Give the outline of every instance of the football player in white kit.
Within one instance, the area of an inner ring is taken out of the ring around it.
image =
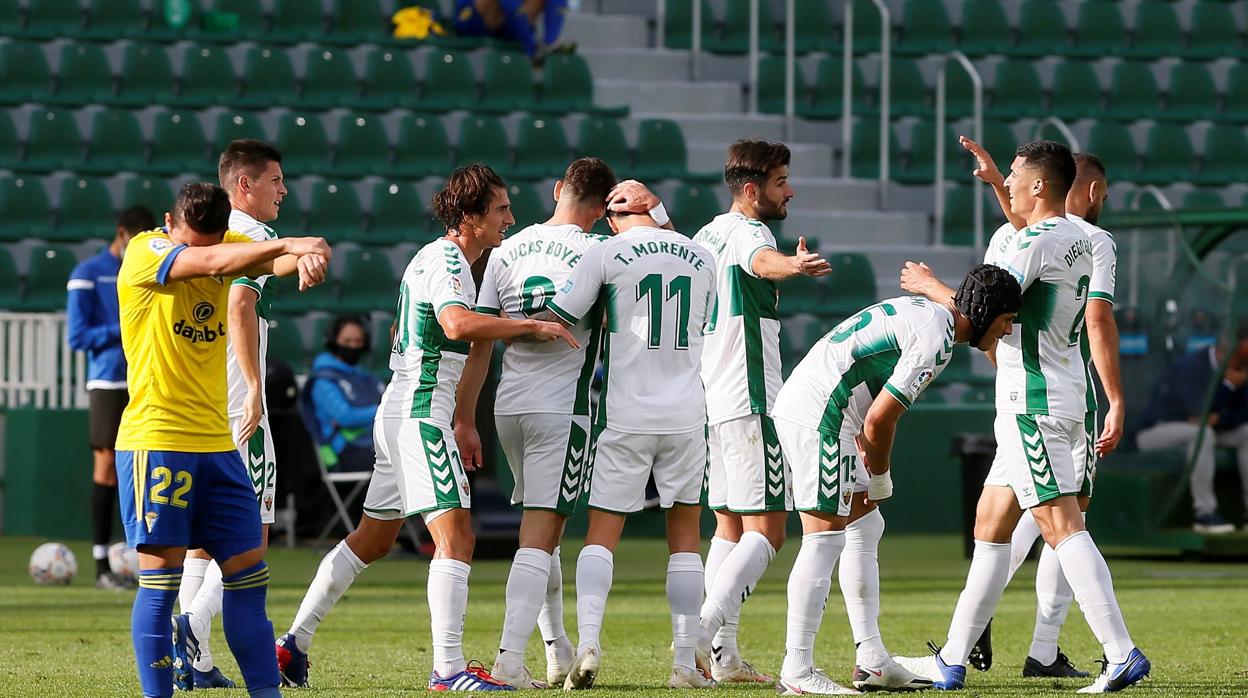
[[[667,516],[667,594],[671,610],[674,658],[668,686],[692,688],[714,687],[705,658],[696,658],[699,608],[703,589],[703,569],[699,551],[699,520],[701,491],[706,467],[705,398],[699,371],[704,329],[715,301],[715,261],[706,249],[678,233],[660,228],[650,213],[619,213],[613,210],[607,215],[615,236],[586,249],[569,280],[548,305],[548,310],[568,325],[599,325],[605,316],[602,389],[593,430],[591,472],[588,482],[590,515],[585,544],[578,558],[576,580],[579,646],[564,688],[590,688],[601,668],[600,633],[613,574],[613,554],[628,514],[642,510],[647,480],[652,475]]]
[[[254,278],[240,277],[234,280],[229,291],[227,368],[228,396],[227,412],[233,438],[254,488],[261,518],[263,542],[267,548],[269,526],[274,522],[275,458],[264,393],[264,379],[268,340],[269,299],[263,294],[271,275]],[[267,224],[278,217],[281,202],[286,194],[279,150],[259,140],[241,139],[230,142],[219,157],[218,177],[222,187],[229,193],[232,207],[229,228],[261,242],[278,237]],[[210,649],[211,620],[221,611],[223,589],[220,569],[202,549],[187,552],[179,595],[182,614],[174,618],[178,642],[197,646],[191,668],[175,667],[175,683],[180,689],[234,687],[234,682],[223,676],[215,666]]]
[[[833,567],[840,559],[842,589],[856,647],[854,687],[869,690],[918,690],[933,684],[897,665],[882,642],[878,621],[879,591],[878,546],[885,522],[875,503],[892,495],[890,454],[898,419],[947,366],[957,344],[969,343],[982,351],[991,351],[1002,336],[1008,334],[1021,304],[1021,290],[1016,280],[999,267],[980,265],[966,275],[956,298],[942,304],[916,296],[889,299],[868,307],[839,324],[812,347],[781,388],[773,409],[777,431],[792,473],[796,508],[801,514],[804,536],[789,578],[786,653],[777,689],[784,695],[832,695],[857,693],[834,682],[813,664],[814,645],[829,591]],[[846,526],[856,522],[864,540],[847,541]]]
[[[1093,266],[1092,243],[1082,229],[1066,217],[1065,200],[1078,170],[1068,147],[1052,141],[1038,141],[1018,146],[1009,176],[1002,180],[997,194],[1026,225],[988,249],[985,261],[1006,269],[1017,277],[1025,292],[1017,330],[998,346],[995,432],[998,450],[978,503],[975,531],[975,551],[965,587],[954,612],[946,644],[931,656],[898,659],[905,667],[932,680],[936,688],[957,689],[965,684],[965,664],[999,601],[1009,575],[1012,536],[1025,508],[1030,510],[1048,546],[1053,547],[1062,570],[1094,634],[1102,644],[1108,664],[1096,681],[1079,692],[1092,693],[1119,691],[1145,678],[1152,666],[1132,641],[1116,600],[1109,568],[1086,530],[1077,499],[1087,474],[1086,461],[1087,368],[1080,348]],[[946,300],[952,291],[937,283],[929,297]],[[989,158],[979,156],[976,173],[995,167]]]
[[[462,641],[471,560],[475,543],[470,514],[470,492],[466,473],[481,466],[481,446],[475,425],[476,400],[486,375],[493,341],[528,335],[539,341],[563,340],[575,348],[576,340],[561,324],[528,319],[503,319],[473,312],[477,293],[469,266],[487,249],[501,244],[505,230],[514,223],[505,183],[490,168],[479,164],[457,169],[433,199],[434,212],[446,227],[447,235],[421,248],[406,268],[399,288],[396,327],[391,356],[392,379],[378,408],[374,430],[377,459],[359,526],[324,557],[288,633],[277,640],[278,664],[286,684],[307,685],[308,651],[316,628],[361,570],[390,551],[406,517],[421,514],[438,549],[430,564],[427,587],[431,618],[433,666],[428,685],[430,690],[514,690],[491,677],[482,666],[465,662]]]
[[[716,513],[717,526],[706,560],[706,597],[700,616],[706,631],[702,649],[710,654],[714,679],[725,682],[771,683],[771,677],[761,673],[741,657],[737,644],[737,624],[741,604],[754,588],[784,540],[786,519],[792,508],[792,492],[770,411],[781,382],[777,282],[800,275],[821,276],[831,273],[827,261],[808,251],[802,238],[793,257],[779,252],[767,222],[786,219],[789,200],[795,195],[789,181],[790,150],[785,144],[743,139],[729,147],[724,173],[733,202],[730,210],[707,223],[693,239],[711,251],[717,266],[717,305],[708,326],[701,373],[706,389],[710,459],[707,483],[707,503]]]

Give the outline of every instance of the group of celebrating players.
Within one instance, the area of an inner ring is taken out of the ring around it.
[[[514,221],[504,180],[481,163],[455,170],[433,200],[447,235],[419,249],[401,277],[388,385],[373,425],[376,461],[359,526],[324,557],[288,631],[276,640],[265,610],[267,525],[273,521],[274,458],[262,394],[267,332],[266,279],[297,274],[301,290],[324,281],[332,251],[322,238],[278,238],[270,227],[285,193],[279,151],[257,140],[233,141],[219,158],[220,184],[186,184],[161,227],[131,240],[118,277],[122,341],[130,366],[130,395],[116,444],[123,520],[142,567],[131,626],[143,695],[234,684],[215,668],[207,640],[218,612],[250,696],[268,697],[309,682],[309,653],[316,630],[361,571],[389,552],[406,517],[421,514],[436,546],[427,581],[433,648],[429,690],[587,689],[603,669],[602,627],[613,576],[613,554],[628,514],[641,510],[650,478],[666,513],[673,659],[669,687],[706,689],[720,682],[775,683],[781,694],[853,694],[815,667],[813,651],[836,563],[857,653],[851,684],[861,690],[961,689],[968,663],[985,670],[991,664],[989,622],[1003,589],[1040,534],[1046,543],[1038,571],[1039,611],[1024,676],[1083,676],[1057,648],[1057,635],[1073,597],[1105,650],[1106,668],[1084,692],[1118,691],[1144,678],[1151,666],[1127,634],[1107,566],[1082,524],[1098,455],[1113,450],[1122,431],[1121,392],[1112,327],[1113,239],[1094,224],[1105,195],[1105,172],[1096,158],[1044,140],[1019,146],[1007,179],[976,143],[963,139],[1009,218],[956,291],[943,285],[924,264],[906,264],[901,287],[917,295],[887,299],[863,309],[827,332],[783,382],[779,346],[779,281],[831,273],[830,265],[800,241],[793,256],[780,252],[766,223],[788,216],[790,151],[784,144],[742,139],[729,148],[724,173],[733,206],[690,237],[677,233],[657,196],[635,180],[619,182],[606,162],[589,156],[572,162],[554,189],[555,214],[503,239]],[[997,455],[979,500],[972,565],[944,646],[921,658],[893,657],[880,637],[878,546],[885,524],[877,503],[891,496],[890,455],[898,419],[943,370],[959,343],[987,352],[997,367]],[[474,545],[468,477],[484,461],[474,417],[495,341],[507,342],[495,405],[497,434],[516,479],[513,502],[524,506],[518,548],[509,574],[499,652],[490,670],[464,658],[462,639]],[[799,511],[804,535],[789,578],[786,650],[778,679],[760,672],[742,657],[736,641],[739,610],[784,542],[786,518]],[[584,497],[590,520],[575,571],[577,646],[564,631],[560,543],[566,521]],[[545,641],[546,681],[533,678],[523,658],[535,625]],[[704,563],[698,523],[703,501],[716,512],[717,528]],[[1103,434],[1097,438],[1094,363],[1111,403]],[[490,249],[479,289],[470,267]],[[601,367],[601,389],[595,404],[589,386]],[[613,235],[589,232],[605,215]]]

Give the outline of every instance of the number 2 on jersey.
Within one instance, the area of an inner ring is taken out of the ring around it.
[[[640,302],[648,298],[648,349],[660,348],[664,321],[664,309],[666,302],[676,298],[678,311],[675,348],[682,350],[689,348],[689,332],[688,327],[690,312],[691,278],[686,275],[675,276],[666,286],[666,294],[664,294],[662,274],[649,274],[638,282],[636,300]]]
[[[1084,327],[1084,322],[1087,300],[1087,296],[1090,284],[1090,278],[1087,274],[1079,278],[1076,294],[1076,300],[1080,303],[1080,307],[1073,321],[1069,336],[1069,342],[1068,346],[1073,347],[1079,345]]]

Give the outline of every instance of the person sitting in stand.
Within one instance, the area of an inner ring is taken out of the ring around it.
[[[326,335],[325,351],[315,357],[308,382],[303,392],[311,429],[326,468],[335,471],[367,471],[372,469],[374,461],[373,422],[386,382],[359,365],[361,358],[367,354],[371,345],[365,322],[360,316],[336,316]]]

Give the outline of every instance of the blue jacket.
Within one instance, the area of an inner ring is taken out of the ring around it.
[[[86,389],[126,389],[126,363],[120,338],[119,307],[116,283],[122,261],[105,247],[100,252],[77,265],[73,270],[67,284],[68,342],[73,349],[86,352],[88,360]]]
[[[323,352],[314,358],[308,384],[304,390],[305,399],[310,399],[316,426],[316,439],[318,443],[327,444],[335,455],[340,454],[347,445],[373,449],[372,433],[373,422],[385,385],[383,381],[364,369],[344,363],[329,352]]]
[[[1212,346],[1190,352],[1174,360],[1168,368],[1155,389],[1148,405],[1141,413],[1138,428],[1143,429],[1163,422],[1184,422],[1201,415],[1209,384],[1216,378]],[[1220,415],[1217,429],[1222,430],[1234,427],[1248,419],[1248,384],[1234,391],[1224,380],[1218,380],[1211,413]]]

